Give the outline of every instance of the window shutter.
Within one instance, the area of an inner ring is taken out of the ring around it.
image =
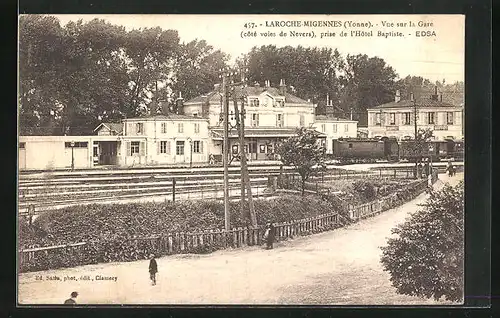
[[[203,153],[203,141],[200,141],[200,153]]]
[[[161,141],[157,141],[157,155],[161,154],[160,153]]]
[[[126,143],[126,150],[127,156],[131,156],[132,155],[131,152],[131,143],[132,142],[128,141]]]
[[[139,153],[140,151],[140,156],[144,156],[145,154],[145,144],[144,142],[140,142],[140,146]]]
[[[171,153],[171,142],[169,141],[167,141],[167,146],[166,144],[167,150],[166,148],[166,153],[170,155]]]

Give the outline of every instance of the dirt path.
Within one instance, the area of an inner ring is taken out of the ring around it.
[[[413,297],[398,295],[390,284],[389,274],[383,271],[379,260],[381,252],[379,248],[385,244],[391,228],[400,223],[426,199],[424,194],[406,204],[345,228],[279,243],[275,250],[267,250],[257,247],[220,251],[207,255],[181,255],[158,258],[159,273],[157,286],[150,286],[148,279],[148,261],[91,265],[68,269],[21,274],[19,280],[19,299],[21,304],[61,304],[72,291],[79,291],[78,303],[83,304],[314,304],[360,305],[365,304],[437,304],[436,302]],[[93,281],[51,281],[46,278],[52,274],[63,279],[66,275],[79,277],[87,274]],[[443,182],[457,183],[464,175],[458,174],[453,178],[441,175],[436,187],[442,186]],[[96,275],[117,277],[117,281],[96,281]],[[42,276],[43,280],[37,281],[35,276]]]

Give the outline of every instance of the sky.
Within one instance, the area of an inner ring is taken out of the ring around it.
[[[400,78],[410,75],[421,76],[433,81],[446,79],[446,83],[464,81],[465,29],[465,17],[461,15],[55,15],[63,24],[81,19],[87,21],[97,18],[105,20],[110,23],[123,26],[128,30],[142,28],[160,27],[165,30],[173,29],[178,31],[181,42],[188,42],[195,39],[202,40],[230,55],[232,62],[242,54],[247,53],[252,47],[272,44],[278,46],[330,47],[339,51],[343,56],[361,54],[383,58],[398,74]],[[327,27],[305,25],[307,21],[332,21]],[[291,31],[302,33],[314,32],[316,38],[291,36]],[[372,31],[371,36],[352,36],[351,31]],[[431,36],[417,38],[417,32],[429,32]],[[268,31],[276,34],[276,37],[265,37],[260,34]],[[248,36],[242,38],[242,34],[254,32],[258,33],[256,37]],[[279,32],[286,32],[288,37],[280,37]],[[379,36],[379,32],[388,33],[389,37]],[[321,38],[321,33],[330,33],[330,36]],[[253,23],[255,27],[246,29],[245,27]],[[346,37],[339,36],[342,31],[347,33]],[[402,36],[393,36],[397,32],[401,32]],[[414,23],[414,27],[409,26],[410,22]]]

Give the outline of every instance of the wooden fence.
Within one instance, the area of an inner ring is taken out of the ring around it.
[[[392,208],[404,202],[407,202],[412,200],[425,191],[428,187],[428,179],[423,179],[409,185],[400,191],[370,202],[356,206],[349,206],[349,215],[351,220],[355,221],[372,216]],[[437,171],[434,171],[432,179],[433,185],[438,180]]]
[[[256,245],[263,244],[264,226],[254,228],[236,228],[229,231],[221,230],[204,231],[192,233],[178,233],[145,237],[134,237],[115,242],[119,245],[125,241],[127,248],[134,250],[148,251],[143,254],[153,253],[158,256],[187,253],[202,253],[222,249]],[[47,268],[37,268],[37,270],[62,267],[57,264],[73,261],[73,266],[79,265],[78,260],[86,260],[85,264],[95,263],[92,259],[92,255],[103,249],[101,242],[80,242],[82,243],[44,247],[26,249],[19,251],[19,264],[22,271],[26,271],[39,260],[46,264]],[[308,234],[321,232],[339,226],[339,219],[338,212],[321,215],[320,216],[275,224],[277,241]]]

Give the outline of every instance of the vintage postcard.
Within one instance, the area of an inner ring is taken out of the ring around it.
[[[17,298],[19,306],[142,305],[458,305],[464,304],[464,98],[465,15],[32,15],[19,15],[18,194],[18,281]]]

